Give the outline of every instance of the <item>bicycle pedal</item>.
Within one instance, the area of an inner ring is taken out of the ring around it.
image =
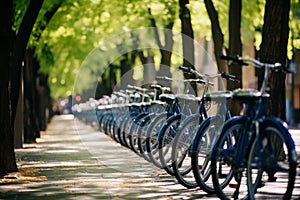
[[[235,189],[239,188],[238,187],[238,184],[236,183],[233,183],[229,184],[229,187]]]

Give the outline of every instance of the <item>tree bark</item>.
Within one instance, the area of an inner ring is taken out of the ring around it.
[[[1,34],[0,33],[1,43],[1,63],[2,67],[0,72],[1,76],[1,102],[0,108],[1,112],[0,117],[1,137],[0,148],[0,173],[3,174],[10,172],[18,171],[15,158],[14,149],[14,130],[13,126],[17,108],[20,85],[21,77],[21,67],[27,43],[37,16],[42,5],[43,1],[31,0],[17,34],[14,39],[12,30],[13,22],[13,1],[6,0],[0,2],[0,16],[1,20],[0,24]]]
[[[219,71],[222,72],[228,72],[227,67],[227,65],[225,61],[220,59],[219,56],[225,54],[224,43],[224,36],[221,29],[219,21],[218,16],[217,10],[216,10],[212,1],[213,0],[204,0],[204,1],[211,23],[212,36],[214,44],[214,51],[215,57]]]
[[[38,119],[39,119],[37,109],[39,108],[39,104],[37,100],[38,95],[37,94],[36,76],[34,72],[34,68],[35,64],[34,65],[33,49],[28,49],[26,52],[24,66],[24,72],[23,76],[24,80],[24,139],[25,143],[32,143],[36,142],[36,137],[37,139],[40,135],[40,129]]]
[[[167,24],[164,30],[165,45],[162,45],[158,32],[157,28],[155,28],[155,30],[156,40],[159,45],[159,47],[161,55],[160,67],[157,73],[158,76],[166,76],[171,77],[171,73],[170,70],[172,51],[174,42],[173,39],[173,35],[172,30],[174,22],[173,21],[168,24]]]
[[[34,96],[36,103],[33,105],[36,111],[37,112],[35,116],[39,118],[35,119],[30,120],[32,121],[38,121],[38,123],[37,127],[39,127],[39,131],[43,131],[47,129],[46,128],[50,118],[53,114],[51,113],[52,109],[52,105],[50,105],[51,98],[50,95],[50,90],[48,85],[48,81],[43,80],[48,78],[44,75],[38,74],[39,64],[36,58],[32,52],[31,56],[32,56],[33,65],[30,69],[34,68],[33,69],[33,75],[34,77],[32,81],[36,82],[32,84],[34,84],[35,85],[34,90]],[[43,32],[54,15],[62,4],[64,2],[60,1],[59,1],[50,9],[44,14],[43,18],[44,19],[39,21],[37,25],[39,32],[37,32],[33,35],[36,42],[38,42]],[[39,132],[37,134],[38,138],[39,136]],[[35,51],[34,47],[33,52]]]
[[[147,49],[147,55],[144,54],[143,50],[139,50],[138,53],[140,59],[143,65],[144,70],[143,77],[143,85],[146,85],[153,82],[155,80],[156,76],[155,63],[154,59],[154,55],[151,51],[151,49]]]
[[[240,0],[230,0],[229,19],[229,45],[228,54],[231,55],[237,55],[242,56],[242,51],[241,30],[241,21],[242,1]],[[239,81],[240,82],[227,81],[227,89],[231,91],[238,88],[242,88],[242,66],[236,63],[232,62],[233,63],[229,64],[228,69],[229,73],[236,76]],[[239,115],[242,108],[240,102],[236,101],[229,101],[229,106],[230,110],[233,115]]]
[[[37,90],[39,105],[38,111],[39,119],[39,123],[40,131],[45,131],[48,123],[50,122],[50,118],[54,115],[52,107],[53,106],[52,101],[50,95],[50,91],[48,83],[48,76],[46,75],[39,75],[38,80]]]
[[[287,57],[287,47],[289,31],[289,21],[290,1],[282,0],[267,0],[266,3],[265,8],[264,23],[262,33],[262,42],[260,46],[260,59],[262,62],[273,63],[279,62],[286,65]],[[285,82],[286,76],[283,72],[279,70],[280,71],[273,71],[269,79],[270,97],[273,100],[269,102],[269,114],[280,118],[284,121],[286,118],[286,113],[285,102],[286,98],[285,87]]]
[[[0,52],[0,97],[1,101],[0,106],[0,138],[1,136],[0,145],[0,177],[6,173],[11,172],[18,171],[16,164],[15,156],[14,151],[14,144],[13,125],[11,116],[10,95],[10,86],[9,82],[10,72],[9,67],[10,65],[13,36],[12,26],[13,24],[13,1],[9,0],[2,0],[0,3]]]
[[[171,58],[174,41],[173,40],[173,35],[172,30],[174,23],[174,21],[169,21],[167,25],[165,26],[163,32],[164,30],[165,45],[163,45],[160,39],[159,33],[157,27],[155,19],[153,18],[151,13],[151,9],[149,8],[148,12],[149,12],[151,22],[154,29],[154,35],[159,48],[161,54],[161,58],[160,67],[157,73],[158,76],[164,76],[171,77],[170,67],[171,63]],[[166,86],[170,87],[172,85],[168,82],[163,82],[165,83],[160,83]]]
[[[16,119],[15,118],[17,105],[19,94],[20,85],[21,77],[21,68],[25,53],[27,44],[34,24],[43,3],[43,0],[31,0],[29,5],[25,13],[24,17],[22,21],[14,42],[12,52],[12,57],[10,65],[10,70],[11,92],[11,100],[12,116],[12,120]]]
[[[195,69],[195,62],[194,43],[194,34],[191,21],[191,15],[189,9],[185,5],[189,4],[189,0],[179,0],[179,17],[181,21],[182,44],[183,46],[183,65],[192,69]],[[197,87],[196,83],[192,82],[191,85],[194,94],[197,96]],[[184,76],[186,79],[195,78],[195,74],[190,74],[184,73]]]
[[[134,66],[134,62],[136,57],[135,52],[129,52],[125,54],[124,53],[122,60],[120,61],[121,73],[121,85],[122,89],[126,89],[128,85],[135,85],[135,81],[133,79],[133,73],[132,66]]]

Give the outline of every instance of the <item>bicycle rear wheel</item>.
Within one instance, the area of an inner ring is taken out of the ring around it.
[[[296,154],[294,143],[287,129],[280,123],[275,123],[270,120],[264,122],[260,129],[260,134],[254,141],[250,149],[247,170],[247,181],[250,200],[259,197],[265,197],[273,199],[291,199],[293,189],[295,180],[297,163],[297,152]]]

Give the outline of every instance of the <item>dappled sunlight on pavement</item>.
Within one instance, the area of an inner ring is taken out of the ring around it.
[[[36,144],[25,144],[23,149],[17,149],[16,153],[18,166],[23,177],[30,177],[27,179],[18,179],[5,182],[0,182],[0,199],[39,199],[43,198],[50,199],[218,199],[215,195],[209,196],[204,192],[198,189],[187,189],[177,183],[174,177],[167,174],[162,170],[156,168],[142,158],[115,142],[107,136],[96,129],[81,122],[76,119],[71,115],[62,115],[54,117],[48,127],[47,131],[41,133],[41,138],[38,139]],[[300,184],[298,175],[295,187],[296,193],[300,195]],[[298,132],[294,134],[299,145],[300,134]]]
[[[0,182],[0,199],[37,199],[41,198],[54,199],[112,199],[116,198],[125,199],[133,199],[140,198],[144,199],[195,198],[200,198],[206,195],[204,192],[195,190],[187,190],[176,182],[174,178],[155,168],[143,159],[113,141],[103,133],[74,119],[72,115],[60,115],[53,118],[46,131],[41,133],[41,138],[37,139],[37,144],[25,144],[23,149],[17,149],[16,152],[18,167],[23,170],[26,177],[26,170],[31,170],[36,179],[29,180],[25,181],[15,180],[13,184]]]

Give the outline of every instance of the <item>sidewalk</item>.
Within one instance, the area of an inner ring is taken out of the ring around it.
[[[193,190],[184,188],[172,177],[163,171],[156,168],[129,150],[121,146],[99,131],[73,118],[73,115],[61,115],[54,117],[48,127],[47,131],[41,134],[41,138],[37,140],[37,144],[30,144],[24,145],[24,148],[16,150],[17,162],[22,176],[17,179],[0,180],[0,199],[81,199],[204,199],[219,199],[215,196],[209,196],[204,192],[198,189]],[[294,190],[296,194],[300,196],[300,177],[297,175],[297,183]],[[297,146],[300,147],[300,135],[297,131]]]

